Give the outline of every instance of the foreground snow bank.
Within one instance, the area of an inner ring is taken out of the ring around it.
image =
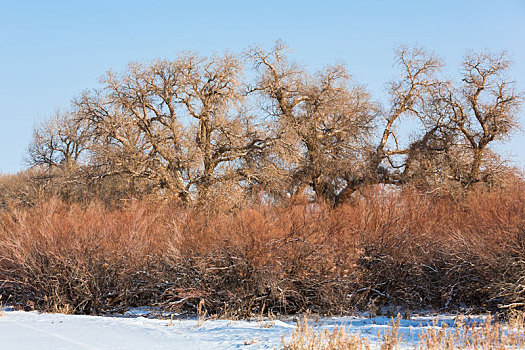
[[[269,328],[266,322],[229,321],[225,320],[206,321],[199,328],[197,320],[175,320],[170,327],[170,320],[148,319],[144,318],[83,316],[56,314],[40,314],[32,312],[7,311],[0,318],[0,349],[43,349],[206,349],[234,349],[241,348],[272,349],[279,346],[281,334],[289,334],[294,325],[275,320]]]
[[[295,326],[294,321],[243,321],[209,320],[199,325],[198,320],[174,320],[170,326],[170,320],[149,319],[142,317],[107,317],[54,314],[41,314],[34,312],[6,311],[0,315],[0,349],[26,350],[43,349],[208,349],[277,349],[282,347],[281,337],[288,339]],[[335,325],[344,326],[347,331],[369,338],[372,343],[377,342],[387,330],[390,320],[384,317],[370,318],[349,317],[321,318],[315,328],[332,330]],[[404,345],[408,348],[413,348],[419,332],[432,326],[432,317],[420,317],[400,321],[400,334],[405,341]],[[439,321],[452,325],[454,321],[452,316],[440,316]]]

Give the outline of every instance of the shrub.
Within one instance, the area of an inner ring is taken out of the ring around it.
[[[2,212],[0,220],[0,292],[4,300],[11,300],[26,308],[84,313],[117,312],[133,306],[147,305],[183,312],[195,312],[198,304],[204,305],[208,314],[224,313],[244,317],[265,312],[290,313],[309,311],[324,314],[341,314],[359,310],[378,311],[382,306],[455,310],[465,307],[487,310],[521,308],[525,300],[523,285],[525,265],[525,185],[519,182],[505,190],[473,192],[462,200],[432,197],[410,189],[371,188],[353,203],[335,207],[321,203],[293,201],[281,206],[262,205],[230,211],[183,207],[176,203],[150,200],[132,201],[117,208],[95,201],[89,204],[67,204],[56,199],[42,200],[32,207],[15,208]]]

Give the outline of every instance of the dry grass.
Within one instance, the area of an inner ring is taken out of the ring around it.
[[[470,349],[482,350],[509,349],[520,349],[525,348],[525,326],[523,313],[518,313],[506,322],[493,322],[490,316],[481,324],[465,322],[463,318],[458,317],[452,330],[447,328],[446,323],[439,327],[436,319],[434,322],[434,326],[424,330],[419,335],[414,349],[427,350]],[[281,340],[285,350],[362,350],[374,348],[389,350],[399,349],[407,344],[400,334],[400,319],[399,314],[396,319],[392,319],[388,329],[377,344],[371,344],[368,339],[358,334],[350,333],[343,328],[335,326],[332,332],[327,330],[317,331],[309,325],[306,318],[298,323],[297,327],[292,333],[290,341]]]
[[[410,309],[424,307],[454,311],[464,304],[472,308],[496,310],[499,306],[522,307],[525,300],[524,280],[525,262],[525,185],[517,182],[513,187],[502,191],[473,193],[460,201],[433,198],[411,190],[399,191],[372,189],[353,204],[333,208],[328,205],[294,201],[278,207],[264,205],[232,211],[183,208],[175,203],[152,201],[133,201],[119,208],[108,207],[99,202],[84,205],[64,203],[55,199],[40,202],[33,208],[10,209],[0,213],[0,295],[25,308],[78,313],[118,312],[134,306],[155,305],[170,311],[196,312],[198,308],[209,315],[226,313],[234,317],[246,317],[268,312],[275,314],[305,312],[338,314],[361,310],[374,311],[383,306],[403,305]]]
[[[344,328],[342,328],[335,326],[332,332],[327,330],[321,331],[317,331],[309,324],[306,316],[302,321],[297,323],[296,329],[292,333],[290,342],[285,341],[284,338],[281,340],[284,350],[363,350],[369,350],[371,347],[369,340],[356,334],[347,333]]]
[[[490,316],[481,324],[465,322],[463,318],[459,317],[456,321],[453,329],[449,330],[444,326],[440,327],[434,327],[422,333],[419,338],[419,343],[417,348],[422,350],[445,349],[519,349],[525,348],[525,325],[523,322],[523,313],[505,322],[493,322]]]

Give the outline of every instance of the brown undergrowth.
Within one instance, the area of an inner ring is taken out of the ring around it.
[[[220,314],[242,317],[269,312],[285,314],[307,311],[323,314],[338,314],[361,310],[379,312],[385,307],[404,306],[408,309],[425,308],[456,310],[464,307],[487,310],[520,309],[525,301],[525,185],[518,183],[506,190],[468,194],[463,200],[437,199],[410,189],[401,191],[384,188],[371,189],[353,203],[333,208],[322,203],[295,201],[279,206],[262,205],[231,211],[193,209],[162,201],[133,201],[119,208],[111,208],[98,202],[86,204],[66,204],[54,198],[42,201],[32,208],[11,209],[0,214],[0,293],[4,299],[25,308],[53,311],[95,314],[121,311],[130,307],[148,305],[168,311],[195,312],[200,305],[209,315]]]

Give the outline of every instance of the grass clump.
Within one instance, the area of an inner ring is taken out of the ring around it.
[[[298,323],[297,327],[292,333],[289,341],[282,340],[283,349],[288,350],[362,350],[372,349],[391,350],[409,347],[420,350],[445,350],[460,349],[483,350],[508,349],[525,349],[525,332],[524,313],[515,313],[505,321],[496,322],[489,316],[479,323],[473,322],[467,322],[463,316],[458,316],[453,327],[448,327],[446,323],[439,324],[437,319],[433,320],[433,325],[425,328],[417,335],[417,339],[413,344],[409,344],[400,331],[400,316],[390,322],[389,327],[383,335],[378,337],[378,342],[374,345],[366,337],[351,332],[343,327],[335,326],[332,331],[326,330],[317,330],[309,324],[305,316],[303,321]]]

